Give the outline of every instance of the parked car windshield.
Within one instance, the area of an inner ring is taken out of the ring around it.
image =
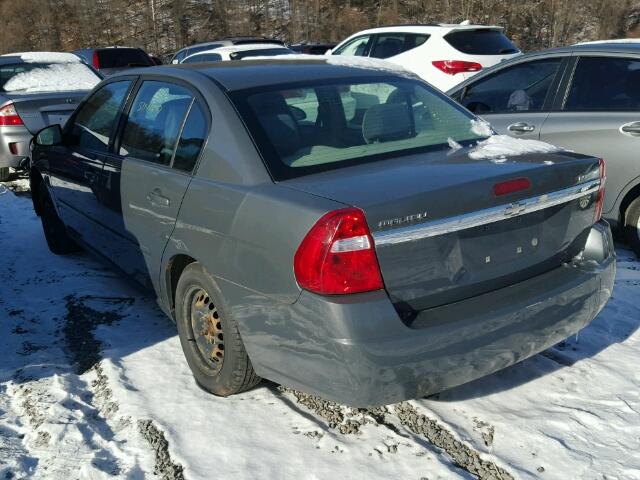
[[[473,131],[473,116],[443,95],[421,82],[395,78],[385,80],[330,83],[320,82],[291,86],[281,86],[253,91],[239,91],[231,94],[273,177],[279,180],[349,165],[447,147],[451,141],[464,142],[480,139],[481,135]]]
[[[81,62],[57,63],[29,63],[20,63],[0,65],[0,91],[7,93],[27,93],[57,91],[90,90],[101,80],[91,69]]]
[[[475,30],[468,30],[456,31],[445,35],[444,39],[454,48],[462,53],[476,55],[497,55],[517,53],[519,50],[501,31],[488,29],[477,29]]]

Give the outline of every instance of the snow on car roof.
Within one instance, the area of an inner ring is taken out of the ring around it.
[[[199,55],[207,53],[231,53],[244,51],[259,50],[278,48],[287,49],[283,45],[275,43],[257,43],[255,44],[247,44],[224,46],[204,51],[198,52],[192,55]]]
[[[0,57],[8,58],[10,57],[14,59],[17,57],[22,61],[28,63],[82,63],[81,59],[72,53],[56,52],[19,52],[15,53],[5,54]]]

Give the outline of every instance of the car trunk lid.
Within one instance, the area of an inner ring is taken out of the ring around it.
[[[568,153],[524,154],[498,160],[475,160],[468,155],[468,148],[445,155],[440,151],[340,169],[286,181],[283,185],[363,209],[372,233],[385,287],[399,312],[408,319],[421,310],[457,301],[518,282],[552,269],[569,260],[581,250],[582,239],[594,221],[599,162],[597,158]],[[528,179],[530,188],[502,195],[495,195],[494,186],[514,179]]]
[[[86,91],[68,91],[64,92],[18,94],[4,95],[13,103],[18,114],[26,127],[33,135],[46,126],[57,123],[63,125],[74,110],[87,93]]]

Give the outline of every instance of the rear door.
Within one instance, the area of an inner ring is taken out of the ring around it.
[[[188,86],[167,81],[144,80],[133,99],[126,122],[123,127],[118,148],[119,166],[114,162],[105,163],[105,171],[109,168],[119,171],[120,178],[119,185],[124,227],[141,251],[152,284],[157,287],[162,253],[173,230],[183,197],[191,180],[191,174],[208,130],[209,118],[204,101]]]
[[[541,128],[548,116],[565,66],[570,57],[567,55],[532,59],[509,65],[491,74],[482,77],[468,84],[458,92],[452,96],[468,109],[490,122],[494,129],[500,133],[519,138],[539,138]]]
[[[618,219],[616,204],[621,201],[622,193],[640,180],[640,162],[637,157],[640,146],[640,58],[621,55],[606,56],[601,53],[585,53],[574,57],[571,79],[566,88],[566,94],[559,99],[556,111],[551,114],[542,128],[541,140],[578,152],[598,156],[607,161],[607,179],[603,212],[606,217],[615,221]]]

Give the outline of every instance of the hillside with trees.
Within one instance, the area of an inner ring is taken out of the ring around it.
[[[140,46],[153,53],[163,55],[189,44],[228,35],[259,35],[279,38],[287,42],[312,41],[338,41],[363,28],[387,24],[471,21],[486,24],[497,24],[505,27],[508,35],[525,51],[589,40],[640,35],[640,1],[634,0],[523,0],[518,2],[499,0],[179,0],[0,0],[0,17],[4,20],[0,35],[0,49],[2,53],[30,50],[70,50],[81,47],[115,45]]]

